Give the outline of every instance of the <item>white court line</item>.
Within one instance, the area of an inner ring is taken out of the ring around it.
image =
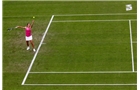
[[[128,84],[23,84],[28,86],[30,85],[33,86],[136,86],[138,84],[132,83]]]
[[[111,13],[105,14],[107,13],[103,14],[64,14],[54,15],[57,16],[98,16],[102,15],[100,16],[105,15],[109,15],[107,16],[112,15],[137,15],[137,13]]]
[[[109,15],[107,16],[114,15],[114,16],[117,15],[115,16],[120,15],[137,15],[137,13],[107,13],[109,14],[105,13],[103,14],[65,14],[53,15],[56,16],[98,16]],[[12,18],[16,18],[19,17],[17,18],[26,17],[31,17],[33,16],[25,15],[27,16],[23,15],[25,16],[2,16],[5,18],[10,18],[8,17]],[[36,17],[47,17],[44,15],[36,15]]]
[[[132,71],[134,72],[135,71],[134,68],[134,61],[133,48],[132,35],[132,29],[131,24],[131,20],[129,20],[129,24],[130,34],[130,39],[131,51],[132,64]]]
[[[83,72],[85,71],[82,71],[78,72],[29,72],[32,74],[92,74],[97,73],[97,74],[101,73],[99,74],[112,73],[112,74],[115,73],[137,73],[137,71],[131,72],[133,71],[92,71],[88,72],[88,71]]]
[[[34,62],[39,51],[42,44],[47,33],[52,21],[54,17],[54,16],[53,14],[48,25],[44,34],[40,43],[34,56],[29,67],[23,80],[21,85],[24,85],[30,71]]]
[[[69,1],[86,1],[84,2],[91,1],[102,1],[100,2],[105,1],[138,1],[136,0],[27,0],[30,1],[66,1],[64,2]],[[5,1],[20,1],[18,0],[2,0]],[[28,1],[26,0],[19,0],[22,1]]]
[[[61,20],[55,21],[55,20],[52,22],[104,22],[102,21],[106,22],[109,21],[107,22],[114,21],[127,21],[131,19],[116,19],[117,20]],[[132,19],[130,20],[133,21],[137,21],[137,19]]]

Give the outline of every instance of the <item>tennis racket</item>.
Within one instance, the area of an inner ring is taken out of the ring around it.
[[[18,27],[12,27],[10,28],[6,29],[9,31],[16,29]]]

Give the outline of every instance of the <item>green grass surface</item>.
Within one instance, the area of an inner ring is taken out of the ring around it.
[[[132,64],[131,53],[130,40],[129,21],[102,21],[94,22],[96,21],[88,22],[55,22],[53,21],[76,20],[116,20],[123,19],[127,20],[131,19],[135,19],[138,17],[135,15],[97,15],[95,16],[55,16],[48,31],[47,35],[44,40],[44,43],[40,49],[36,59],[30,72],[81,72],[114,71],[132,71]],[[76,2],[60,2],[52,1],[54,2],[38,1],[3,1],[3,90],[67,90],[136,90],[137,86],[133,85],[119,86],[120,85],[112,86],[49,86],[22,86],[21,84],[24,77],[32,59],[34,54],[31,50],[26,52],[26,45],[24,37],[24,30],[20,29],[13,30],[8,32],[7,28],[19,25],[24,26],[32,20],[32,16],[36,16],[34,25],[33,30],[33,36],[36,49],[37,48],[52,15],[80,14],[92,14],[125,13],[137,13],[137,1],[108,1],[96,2],[98,1]],[[110,73],[70,74],[50,74],[30,73],[25,83],[26,84],[89,84],[137,84],[137,73]],[[137,42],[137,21],[132,21],[132,34],[133,38],[132,41]],[[133,43],[134,61],[134,68],[137,72],[137,43]],[[125,7],[126,4],[132,4],[134,10],[126,12]]]
[[[131,55],[130,44],[129,31],[128,22],[94,22],[64,23],[56,23],[54,22],[50,28],[48,34],[45,41],[43,41],[47,44],[41,46],[43,47],[42,48],[39,53],[35,64],[37,64],[35,71],[39,69],[40,72],[40,67],[44,66],[47,68],[43,68],[45,69],[48,68],[49,71],[114,71],[118,70],[119,71],[123,71],[121,70],[127,71],[131,70]],[[59,25],[64,27],[61,27],[58,29]],[[105,66],[109,64],[109,67]],[[44,71],[42,68],[41,71]],[[116,25],[118,26],[120,27],[116,27]],[[110,26],[110,27],[107,26],[111,25]],[[126,26],[128,27],[123,27]],[[46,57],[41,57],[44,56]],[[58,67],[60,68],[55,68]]]
[[[97,83],[102,84],[117,84],[115,83],[119,84],[117,83],[122,84],[133,83],[135,82],[136,84],[135,78],[135,74],[118,74],[114,73],[116,74],[30,74],[29,76],[29,80],[28,78],[27,83],[32,84],[30,83],[39,84],[46,84],[50,83],[51,84],[55,82],[55,83],[66,84],[64,83],[69,84],[78,84],[76,83],[81,84],[99,84]],[[131,76],[131,78],[134,78],[131,81],[129,80]],[[33,78],[34,80],[34,81],[32,80]],[[45,78],[40,78],[43,77]],[[108,77],[109,75],[109,79]]]

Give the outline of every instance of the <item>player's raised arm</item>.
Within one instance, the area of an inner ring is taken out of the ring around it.
[[[34,19],[31,24],[31,29],[33,27],[34,21]]]

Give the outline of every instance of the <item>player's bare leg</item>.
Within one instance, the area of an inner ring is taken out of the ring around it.
[[[27,50],[31,49],[30,48],[29,45],[29,41],[26,41],[27,46]]]
[[[32,40],[30,40],[31,45],[32,45],[34,53],[36,51],[34,47],[34,44]]]

